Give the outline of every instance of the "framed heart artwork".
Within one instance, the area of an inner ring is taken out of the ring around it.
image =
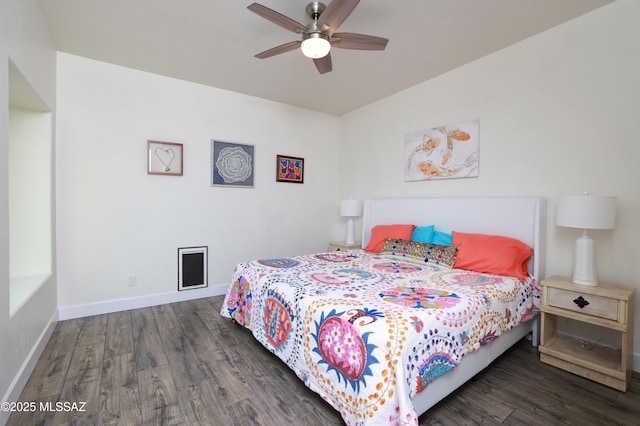
[[[164,142],[152,140],[147,140],[147,174],[160,175],[183,176],[183,144],[170,142]]]

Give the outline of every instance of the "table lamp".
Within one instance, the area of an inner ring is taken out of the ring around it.
[[[596,275],[595,254],[595,241],[588,236],[587,229],[613,229],[615,225],[616,205],[616,197],[607,197],[591,196],[586,191],[584,195],[572,196],[560,196],[557,201],[556,216],[556,225],[566,227],[579,228],[583,229],[582,236],[577,239],[575,245],[575,253],[573,273],[573,282],[580,285],[591,286],[596,286],[598,283]]]
[[[355,244],[355,238],[354,225],[353,218],[361,216],[362,212],[362,202],[359,200],[347,199],[349,200],[342,200],[340,203],[340,215],[344,217],[349,217],[347,228],[346,244]]]

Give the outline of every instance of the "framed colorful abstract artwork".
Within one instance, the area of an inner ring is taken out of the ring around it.
[[[404,181],[413,181],[473,177],[479,177],[479,120],[468,120],[457,124],[442,126],[420,131],[405,135],[404,156]]]
[[[280,155],[277,155],[276,180],[278,182],[285,182],[298,183],[302,184],[304,179],[304,160],[303,158]]]
[[[212,186],[250,187],[254,187],[254,146],[213,140],[212,143],[212,178],[211,182]]]
[[[147,140],[147,174],[160,175],[183,176],[183,144],[179,143],[155,141],[156,140]]]

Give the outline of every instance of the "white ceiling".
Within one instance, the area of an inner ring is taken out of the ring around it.
[[[298,35],[282,28],[247,10],[250,0],[39,0],[57,50],[98,60],[333,114],[339,115],[424,81],[611,2],[607,0],[364,0],[340,27],[339,31],[381,36],[390,40],[385,51],[363,51],[332,49],[333,71],[321,76],[312,61],[296,50],[262,60],[252,55],[281,44],[299,39]],[[306,25],[305,7],[307,0],[259,0],[262,4]]]

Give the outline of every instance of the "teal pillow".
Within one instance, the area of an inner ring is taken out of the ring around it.
[[[434,233],[434,225],[429,226],[421,227],[416,227],[412,232],[411,241],[423,243],[431,243]]]
[[[432,244],[434,244],[450,246],[452,245],[452,234],[444,233],[445,232],[434,231],[433,234],[431,241],[428,241]]]

